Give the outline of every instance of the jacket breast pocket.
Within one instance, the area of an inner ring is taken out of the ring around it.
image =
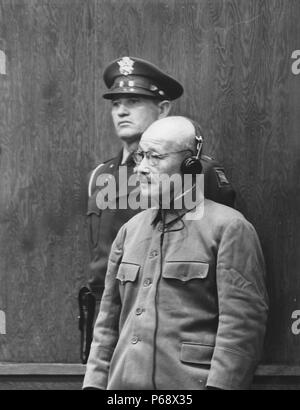
[[[183,342],[181,346],[180,358],[181,362],[195,364],[204,365],[209,366],[214,352],[214,346],[210,345],[207,345],[199,343],[195,343]]]
[[[87,219],[88,240],[89,242],[90,248],[94,248],[97,247],[99,241],[100,233],[100,229],[101,215],[102,211],[98,208],[96,201],[96,198],[95,193],[94,195],[90,197],[88,202]]]
[[[140,265],[133,264],[129,263],[126,263],[122,262],[119,267],[118,272],[116,277],[120,283],[121,285],[125,285],[127,283],[133,283],[137,280],[140,269]]]
[[[163,276],[166,279],[172,279],[177,280],[183,283],[188,282],[192,280],[203,280],[208,277],[209,268],[209,264],[204,262],[196,261],[167,261],[164,269]]]

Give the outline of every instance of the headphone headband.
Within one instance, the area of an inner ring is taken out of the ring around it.
[[[196,151],[197,151],[196,156],[194,155],[187,158],[182,162],[181,167],[181,172],[184,174],[190,174],[194,175],[202,173],[202,165],[200,159],[201,154],[203,146],[203,142],[202,131],[200,125],[196,122],[190,119],[189,119],[192,124],[194,127],[195,131]]]
[[[197,146],[196,147],[197,151],[196,158],[198,159],[200,158],[201,150],[202,152],[203,142],[203,137],[201,135],[197,136],[196,134],[195,138],[197,142]]]

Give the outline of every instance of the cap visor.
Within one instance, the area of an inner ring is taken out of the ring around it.
[[[157,94],[147,90],[139,88],[118,88],[114,90],[104,94],[101,96],[105,99],[111,99],[116,98],[119,94],[120,96],[125,95],[138,95],[150,98],[157,99],[169,99],[165,96],[161,96]]]

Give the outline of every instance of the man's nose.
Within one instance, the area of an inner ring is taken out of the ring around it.
[[[149,164],[147,159],[145,155],[140,163],[136,165],[135,170],[139,175],[148,175],[150,172]]]
[[[117,113],[118,115],[122,117],[123,116],[125,116],[129,114],[129,111],[125,104],[121,104],[118,106]]]

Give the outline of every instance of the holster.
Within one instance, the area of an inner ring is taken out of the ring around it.
[[[78,298],[79,308],[79,329],[81,333],[80,355],[82,363],[86,365],[88,358],[93,337],[93,329],[95,310],[96,304],[96,300],[94,296],[90,290],[86,287],[82,287],[79,292]]]

